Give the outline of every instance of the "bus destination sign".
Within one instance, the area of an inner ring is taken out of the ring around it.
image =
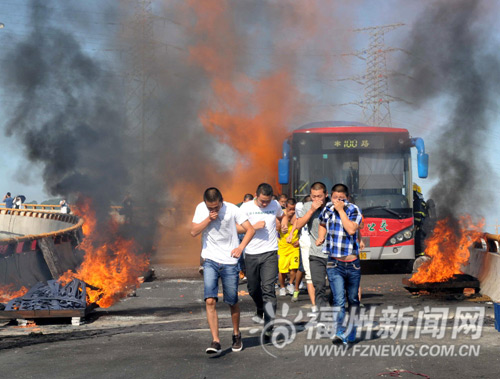
[[[380,135],[339,135],[331,136],[324,136],[322,140],[322,149],[327,150],[337,150],[346,149],[350,150],[359,149],[384,149],[384,136]]]

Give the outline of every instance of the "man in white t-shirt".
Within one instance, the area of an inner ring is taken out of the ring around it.
[[[209,354],[220,354],[222,350],[219,337],[218,318],[216,308],[216,304],[218,300],[218,282],[221,277],[223,292],[223,301],[229,304],[233,326],[233,338],[232,351],[241,351],[243,347],[241,336],[239,329],[240,313],[238,302],[238,294],[239,272],[238,259],[255,233],[247,217],[236,205],[223,201],[222,195],[217,188],[211,187],[206,190],[203,197],[204,201],[197,206],[192,222],[191,235],[194,237],[202,233],[202,250],[201,255],[204,260],[203,268],[204,286],[204,299],[206,303],[207,319],[212,336],[212,342],[205,352]],[[236,225],[244,229],[245,235],[241,242],[239,240]]]
[[[265,332],[264,337],[269,338],[272,334],[272,326],[267,326],[275,317],[277,303],[275,289],[275,282],[278,271],[278,259],[277,255],[278,243],[276,225],[276,220],[282,221],[284,213],[278,201],[272,200],[273,190],[271,186],[267,183],[263,183],[258,186],[254,200],[241,205],[242,212],[247,216],[250,223],[255,230],[255,235],[245,248],[245,260],[248,290],[250,295],[254,301],[257,309],[257,316],[264,319],[265,324],[264,329]]]

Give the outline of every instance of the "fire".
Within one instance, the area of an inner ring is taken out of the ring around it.
[[[431,236],[427,240],[425,254],[432,258],[421,265],[416,273],[412,276],[411,281],[416,284],[432,282],[443,282],[451,278],[456,274],[461,274],[461,266],[467,262],[469,258],[469,248],[482,234],[481,230],[484,225],[484,221],[474,225],[471,220],[471,216],[465,215],[459,218],[457,228],[452,228],[450,218],[441,219],[437,223]]]
[[[23,286],[18,290],[14,290],[14,285],[10,284],[6,285],[0,286],[0,303],[6,303],[15,298],[20,297],[24,295],[28,292],[27,288]]]
[[[85,236],[89,236],[95,232],[97,220],[96,221],[95,213],[92,208],[91,201],[83,201],[74,209],[74,213],[80,217],[84,219],[84,223],[82,227],[82,230]]]
[[[249,92],[241,91],[237,92],[232,83],[214,84],[214,92],[215,98],[224,99],[225,105],[224,109],[204,109],[200,115],[200,119],[205,129],[220,141],[228,144],[239,154],[234,167],[229,176],[230,180],[225,180],[227,188],[225,192],[228,198],[234,197],[236,202],[241,201],[244,194],[248,192],[254,192],[259,183],[266,181],[273,185],[277,193],[279,189],[275,186],[277,175],[277,163],[281,155],[282,144],[288,133],[287,128],[291,123],[292,109],[301,108],[298,104],[293,105],[295,99],[293,95],[296,91],[290,73],[283,71],[266,76],[246,87],[250,88]],[[232,93],[231,100],[226,98],[225,93]]]
[[[85,237],[80,247],[85,253],[83,262],[76,273],[69,271],[62,275],[59,279],[64,285],[76,277],[93,287],[87,289],[88,303],[97,303],[100,307],[107,308],[125,296],[134,289],[139,287],[140,283],[139,277],[146,271],[149,265],[149,259],[143,254],[139,254],[137,244],[132,240],[127,240],[119,236],[117,232],[117,224],[111,220],[106,230],[97,230],[96,218],[90,201],[86,201],[83,205],[79,206],[76,213],[84,219],[84,229]]]

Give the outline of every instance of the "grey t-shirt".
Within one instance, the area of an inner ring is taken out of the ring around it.
[[[327,258],[328,256],[327,251],[323,252],[323,245],[317,247],[315,243],[318,237],[319,223],[319,215],[321,214],[322,208],[316,210],[313,214],[309,220],[306,225],[308,226],[310,239],[311,239],[311,244],[309,254],[315,256],[323,258]],[[302,208],[297,214],[298,219],[304,216],[311,208],[312,202],[306,202]]]

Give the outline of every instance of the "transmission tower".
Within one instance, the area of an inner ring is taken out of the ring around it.
[[[151,120],[152,113],[150,107],[157,88],[157,84],[152,69],[155,56],[156,43],[154,39],[153,25],[154,19],[151,0],[132,0],[127,4],[132,4],[133,12],[123,31],[129,44],[127,52],[129,61],[129,68],[126,74],[126,101],[127,117],[130,123],[132,136],[137,142],[141,173],[140,184],[143,190],[146,183],[147,141],[153,132],[152,128],[154,124]]]
[[[366,62],[366,70],[364,75],[347,78],[342,80],[353,80],[364,86],[364,99],[356,102],[347,103],[341,105],[354,104],[360,106],[363,110],[363,117],[365,122],[370,125],[385,126],[392,126],[390,111],[390,103],[396,101],[403,101],[400,99],[389,95],[388,80],[389,73],[386,64],[386,53],[402,49],[385,47],[384,37],[386,33],[404,25],[400,23],[396,24],[355,29],[355,32],[369,32],[369,45],[367,49],[357,52],[342,55],[353,55]]]

